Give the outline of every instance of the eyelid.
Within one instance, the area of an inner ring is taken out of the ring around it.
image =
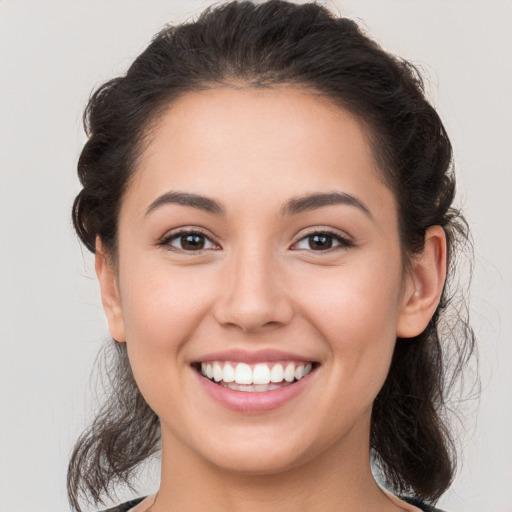
[[[221,246],[212,235],[206,233],[204,229],[196,226],[182,226],[173,229],[167,232],[161,237],[157,241],[156,245],[166,247],[170,250],[181,253],[197,254],[209,250],[217,250]],[[213,244],[217,246],[217,249],[199,249],[195,251],[185,251],[170,245],[171,241],[178,238],[183,235],[187,235],[188,234],[200,234]]]
[[[310,230],[304,233],[304,232],[298,235],[295,242],[292,245],[290,249],[293,250],[307,250],[311,252],[318,253],[325,253],[339,250],[344,249],[355,246],[355,244],[351,237],[347,234],[339,231],[332,228],[325,227],[318,227]],[[340,243],[338,245],[325,250],[301,249],[293,249],[293,247],[306,238],[317,234],[321,234],[331,236]]]

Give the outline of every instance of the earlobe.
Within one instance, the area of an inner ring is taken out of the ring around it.
[[[446,236],[442,226],[432,226],[426,231],[424,248],[421,254],[414,257],[405,287],[402,306],[397,325],[397,336],[404,338],[414,337],[424,331],[436,311],[443,289],[446,276],[447,257]]]
[[[119,292],[116,271],[109,257],[99,236],[97,236],[95,247],[95,269],[99,283],[103,307],[107,318],[110,335],[118,342],[125,342],[126,340],[123,316]]]

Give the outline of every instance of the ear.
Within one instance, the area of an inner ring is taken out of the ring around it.
[[[447,260],[446,236],[442,226],[431,226],[425,234],[425,242],[423,252],[413,258],[410,271],[406,279],[402,306],[397,325],[397,337],[407,338],[419,335],[427,326],[435,312],[438,305],[445,281]]]
[[[99,283],[103,307],[107,318],[110,335],[118,342],[125,342],[126,340],[124,323],[119,292],[116,272],[111,260],[109,257],[99,236],[97,236],[95,247],[95,268]]]

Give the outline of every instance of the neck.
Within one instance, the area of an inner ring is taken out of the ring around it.
[[[346,437],[317,456],[298,465],[269,474],[244,473],[217,467],[200,457],[183,443],[179,442],[167,431],[162,428],[162,477],[157,499],[150,512],[190,512],[200,510],[231,512],[254,512],[264,510],[286,512],[314,512],[395,511],[399,509],[377,485],[371,472],[369,450],[369,441],[367,437],[362,438],[357,432],[349,433]]]

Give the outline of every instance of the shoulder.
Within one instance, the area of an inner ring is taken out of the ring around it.
[[[416,507],[424,512],[445,512],[440,509],[438,509],[431,505],[429,505],[420,500],[416,498],[406,497],[400,497],[400,499]]]
[[[145,497],[141,497],[124,503],[109,509],[102,511],[105,512],[127,512],[145,499]]]

